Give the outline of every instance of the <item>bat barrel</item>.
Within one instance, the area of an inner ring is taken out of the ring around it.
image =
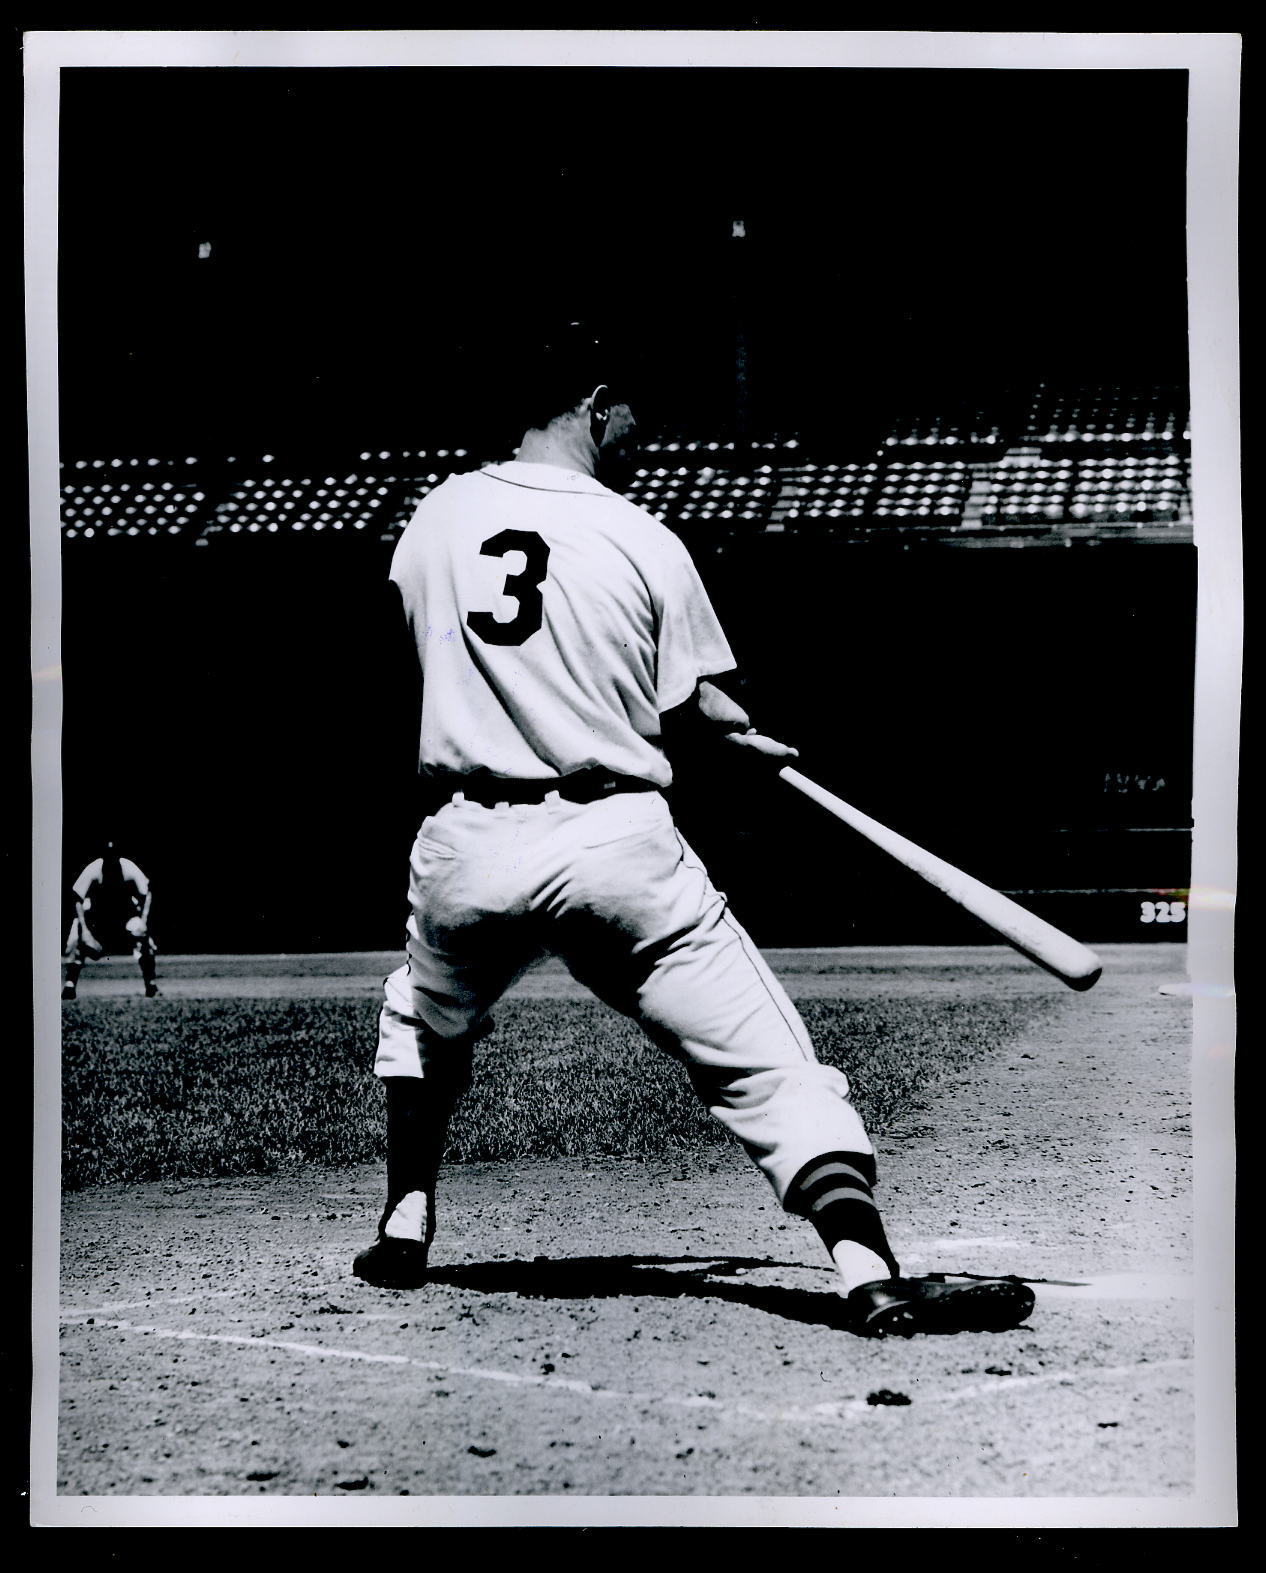
[[[1089,990],[1101,975],[1102,963],[1091,950],[1019,904],[865,814],[790,766],[778,771],[782,779],[911,869],[993,929],[999,936],[1077,991]]]

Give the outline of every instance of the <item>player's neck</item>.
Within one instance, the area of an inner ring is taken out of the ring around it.
[[[531,430],[524,435],[516,456],[519,462],[544,464],[584,474],[592,477],[596,475],[596,452],[592,441],[587,432],[576,428],[552,426],[546,430]]]

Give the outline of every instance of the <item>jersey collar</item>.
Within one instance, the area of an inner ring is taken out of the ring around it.
[[[557,492],[568,492],[600,496],[612,495],[609,490],[593,477],[552,465],[512,460],[484,466],[482,473],[500,481],[530,489]]]

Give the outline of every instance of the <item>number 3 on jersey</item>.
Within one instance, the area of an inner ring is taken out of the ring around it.
[[[527,562],[521,572],[507,574],[501,593],[518,600],[518,612],[509,620],[501,623],[488,611],[472,611],[467,614],[467,626],[484,642],[496,645],[520,645],[541,628],[543,619],[543,601],[541,587],[546,577],[550,551],[549,545],[536,532],[505,528],[481,544],[480,555],[502,557],[513,551],[523,551]]]

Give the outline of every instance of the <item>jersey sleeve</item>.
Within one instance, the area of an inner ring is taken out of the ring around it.
[[[149,883],[147,877],[139,867],[139,866],[127,859],[121,859],[121,866],[125,881],[132,884],[138,894],[142,897],[149,893]]]
[[[657,703],[661,714],[689,700],[700,679],[733,670],[736,662],[704,586],[686,549],[674,540],[675,550],[671,553],[660,604],[657,652]]]
[[[84,867],[72,886],[72,891],[81,901],[87,899],[91,891],[100,880],[101,870],[101,863],[99,859]]]

